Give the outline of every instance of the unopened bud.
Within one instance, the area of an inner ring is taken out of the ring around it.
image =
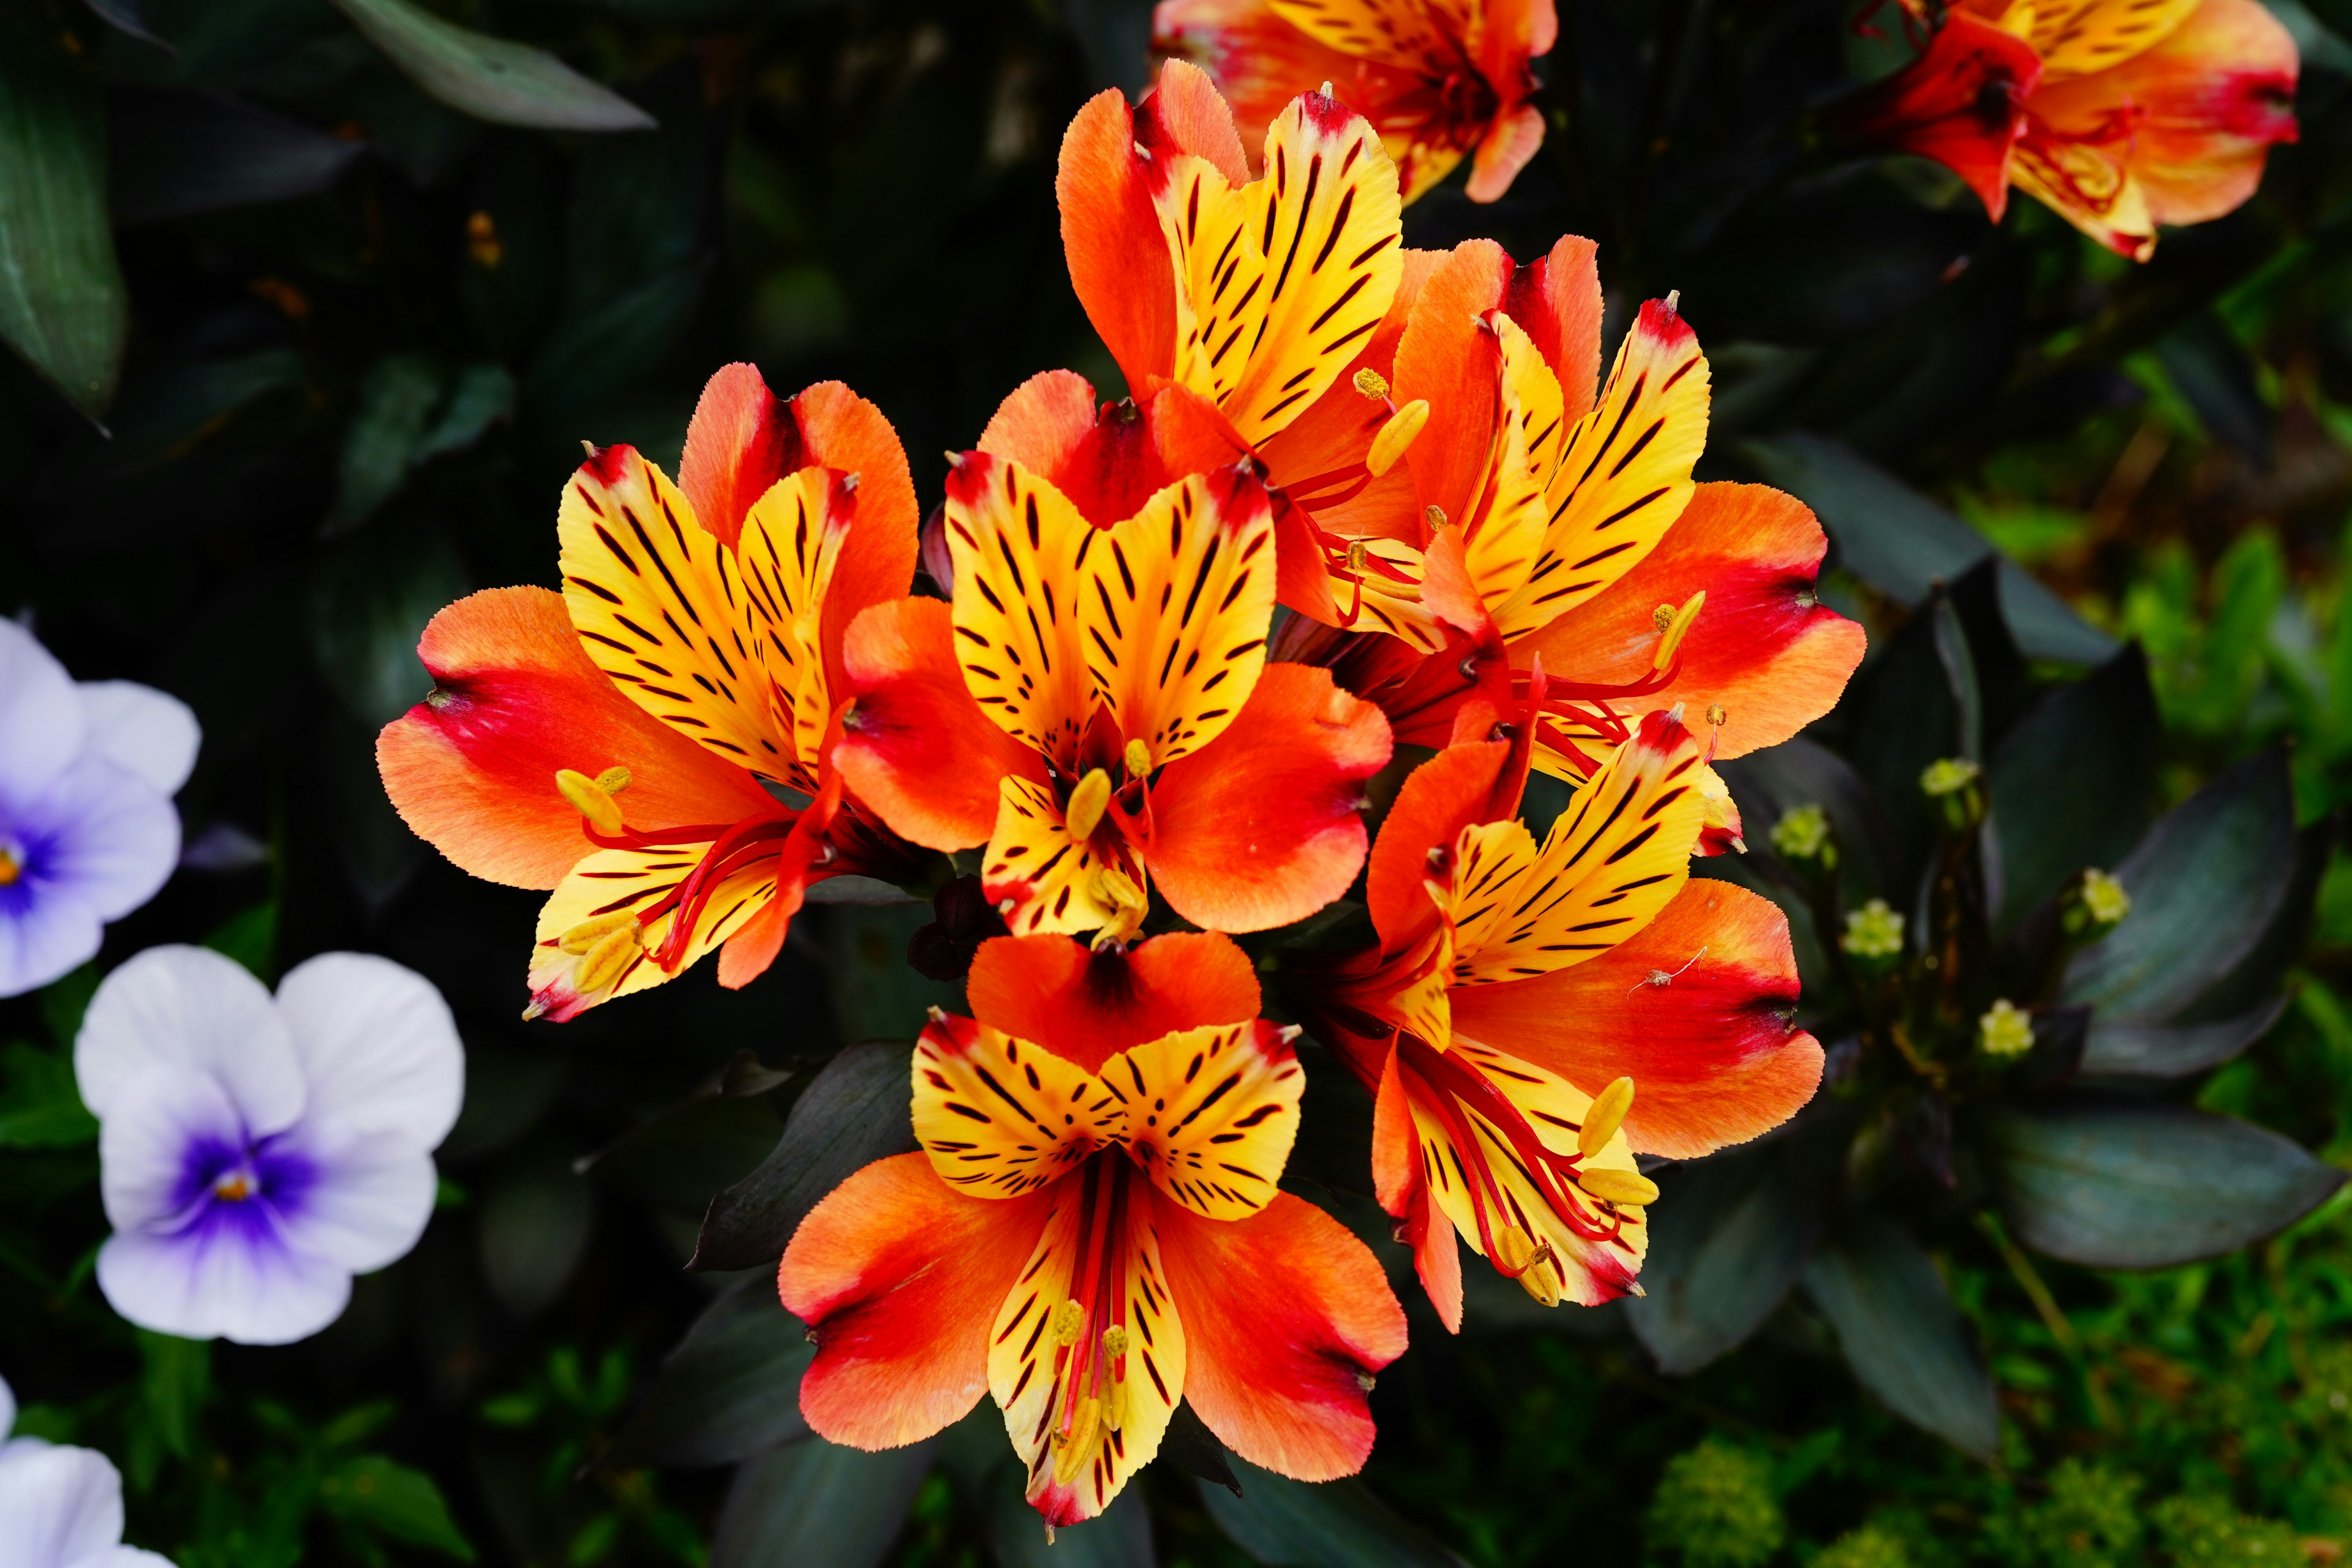
[[[1804,804],[1784,812],[1772,827],[1770,840],[1774,851],[1788,859],[1811,859],[1822,854],[1827,846],[1830,834],[1830,822],[1823,808],[1819,804]]]
[[[1862,909],[1848,912],[1845,931],[1839,939],[1840,948],[1851,955],[1868,960],[1884,960],[1899,954],[1903,949],[1905,917],[1895,910],[1882,899],[1872,898]]]
[[[1997,1058],[2009,1059],[2024,1055],[2032,1048],[2035,1039],[2030,1014],[2017,1008],[2006,998],[1997,999],[1979,1019],[1979,1043],[1986,1054]]]
[[[2081,897],[2084,907],[2093,921],[2100,927],[2111,927],[2121,922],[2131,910],[2131,896],[2116,878],[2097,868],[2086,868],[2082,875]]]

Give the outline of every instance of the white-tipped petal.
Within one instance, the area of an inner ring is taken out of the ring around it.
[[[85,751],[127,771],[163,796],[174,795],[191,773],[201,744],[201,729],[192,710],[178,699],[141,684],[120,680],[79,683],[86,721]]]
[[[85,705],[65,668],[26,630],[11,621],[0,618],[0,805],[26,802],[42,792],[79,754],[85,742]]]
[[[464,1052],[453,1016],[440,994],[426,978],[385,958],[340,952],[320,955],[296,966],[280,983],[276,999],[306,1080],[310,1119],[344,1123],[358,1131],[396,1134],[420,1153],[436,1148],[457,1119],[464,1094]]]
[[[308,1161],[313,1172],[310,1184],[280,1208],[280,1235],[293,1252],[326,1260],[353,1274],[384,1268],[412,1251],[430,1218],[437,1194],[437,1173],[431,1157],[398,1133],[362,1131],[347,1124],[321,1126],[309,1121],[272,1149]]]
[[[126,1085],[160,1064],[175,1063],[211,1074],[226,1091],[252,1137],[261,1137],[290,1127],[302,1113],[306,1099],[301,1072],[289,1033],[268,992],[244,968],[220,953],[189,946],[161,946],[138,954],[110,973],[92,999],[75,1047],[75,1068],[84,1103],[103,1121]]]
[[[102,1292],[118,1313],[137,1326],[189,1339],[226,1338],[239,1343],[269,1345],[294,1342],[331,1326],[349,1301],[351,1272],[326,1259],[296,1254],[274,1237],[256,1237],[223,1224],[169,1237],[119,1232],[101,1247],[95,1273]]]

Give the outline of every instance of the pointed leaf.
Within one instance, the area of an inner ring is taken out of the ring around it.
[[[1292,1568],[1463,1568],[1463,1560],[1394,1514],[1359,1481],[1351,1479],[1318,1484],[1293,1481],[1234,1458],[1233,1468],[1244,1489],[1238,1497],[1207,1481],[1199,1483],[1202,1500],[1217,1525],[1258,1563]]]
[[[2007,1221],[2021,1243],[2053,1257],[2097,1268],[2153,1268],[2218,1256],[2273,1232],[2308,1212],[2341,1184],[2346,1175],[2275,1132],[2184,1107],[2074,1094],[2026,1106],[2003,1107],[1985,1117],[1979,1141]]]
[[[436,1482],[429,1475],[379,1455],[363,1455],[343,1461],[319,1481],[320,1507],[344,1522],[360,1525],[391,1539],[429,1548],[469,1563],[477,1554],[457,1525]]]
[[[1653,1208],[1651,1245],[1641,1272],[1644,1296],[1628,1301],[1627,1315],[1635,1333],[1666,1373],[1692,1373],[1738,1345],[1770,1316],[1804,1269],[1820,1235],[1820,1163],[1811,1140],[1799,1133],[1758,1148],[1739,1149],[1655,1174],[1663,1197]]]
[[[1862,1384],[1894,1413],[1976,1457],[1990,1459],[1999,1446],[1998,1416],[1994,1388],[1975,1340],[1927,1254],[1906,1230],[1884,1216],[1865,1214],[1850,1220],[1814,1259],[1805,1275],[1806,1290],[1834,1328],[1846,1360]]]
[[[2081,681],[2061,687],[2026,714],[2000,742],[1989,767],[1990,821],[1985,838],[1988,860],[2000,866],[1999,925],[2011,925],[2087,866],[2109,870],[2126,855],[2144,831],[2152,809],[2157,746],[2162,733],[2143,652],[2134,644]]]
[[[747,1462],[736,1474],[719,1515],[710,1557],[711,1568],[782,1568],[785,1565],[823,1564],[826,1568],[872,1568],[885,1560],[932,1464],[932,1442],[870,1453],[831,1444],[812,1436]]]
[[[110,205],[114,221],[125,226],[300,197],[331,189],[365,150],[362,143],[330,136],[279,114],[223,95],[174,89],[117,89],[109,100],[111,154]]]
[[[2267,1032],[2286,1008],[2288,998],[2282,995],[2233,1017],[2211,1023],[2172,1025],[2092,1024],[2079,1071],[2087,1076],[2133,1076],[2161,1079],[2184,1078],[2231,1060]]]
[[[598,1463],[614,1469],[641,1466],[693,1467],[741,1462],[808,1434],[797,1403],[799,1380],[814,1354],[802,1325],[781,1307],[772,1280],[763,1273],[732,1286],[710,1305],[664,1363],[651,1387]]]
[[[605,132],[651,129],[656,122],[640,108],[541,50],[456,26],[404,0],[333,0],[361,31],[427,93],[456,109],[489,121],[537,129]]]

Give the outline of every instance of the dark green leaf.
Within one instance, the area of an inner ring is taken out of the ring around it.
[[[361,385],[358,406],[345,432],[336,498],[326,522],[327,532],[341,532],[363,521],[399,489],[421,454],[433,412],[443,397],[444,374],[433,361],[419,353],[390,355],[373,366]]]
[[[2184,1023],[2220,1022],[2241,1015],[2272,1001],[2290,968],[2302,956],[2310,930],[2320,884],[2330,862],[2336,840],[2336,817],[2330,816],[2300,830],[2295,837],[2295,864],[2284,893],[2259,937],[2221,979],[2212,984],[2175,1021]]]
[[[1950,279],[1985,233],[1981,216],[1963,212],[1938,212],[1914,206],[1830,206],[1816,203],[1784,205],[1768,223],[1736,231],[1710,248],[1684,289],[1685,314],[1706,324],[1712,339],[1731,337],[1773,343],[1806,343],[1847,336],[1867,330],[1924,301]]]
[[[1921,773],[1933,762],[1964,754],[1968,712],[1954,679],[1954,663],[1971,680],[1969,654],[1951,618],[1948,599],[1940,589],[1932,591],[1927,606],[1897,633],[1885,653],[1868,668],[1855,692],[1854,766],[1871,787],[1894,832],[1897,854],[1891,881],[1870,889],[1901,908],[1908,906],[1912,883],[1937,834],[1935,816],[1920,787]]]
[[[0,1047],[0,1148],[60,1147],[86,1144],[95,1140],[99,1125],[79,1100],[71,1057],[20,1042]]]
[[[541,1146],[514,1156],[484,1197],[478,1213],[477,1240],[480,1268],[495,1297],[518,1317],[530,1317],[553,1302],[570,1279],[586,1247],[593,1215],[593,1196],[588,1180],[573,1173],[570,1161],[551,1146]]]
[[[692,1467],[739,1463],[808,1434],[798,1405],[799,1380],[814,1354],[801,1324],[780,1305],[773,1281],[764,1272],[731,1287],[708,1308],[663,1365],[645,1397],[599,1462],[614,1469],[638,1466]]]
[[[1835,1329],[1842,1352],[1862,1384],[1896,1414],[1972,1455],[1990,1459],[1998,1447],[1998,1417],[1994,1388],[1977,1344],[1931,1259],[1906,1230],[1881,1215],[1853,1215],[1822,1247],[1804,1274],[1806,1291]]]
[[[446,407],[415,447],[416,461],[468,448],[497,421],[510,417],[516,393],[514,379],[503,366],[488,363],[465,366],[456,375]]]
[[[1798,434],[1742,443],[1738,453],[1769,481],[1793,492],[1811,506],[1837,546],[1842,565],[1906,605],[1919,605],[1935,581],[1955,582],[1968,568],[1992,552],[1992,545],[1956,516],[1852,450],[1819,436]],[[2105,661],[2117,650],[2115,640],[2088,625],[2054,594],[2005,558],[1999,563],[2004,612],[2021,647],[2030,656],[2084,665]]]
[[[280,347],[227,359],[163,365],[134,377],[123,392],[112,426],[120,458],[129,461],[171,455],[173,449],[202,439],[240,408],[271,393],[302,385],[305,373],[299,353]]]
[[[656,123],[643,110],[542,51],[454,26],[404,0],[333,0],[365,36],[425,91],[454,108],[488,121],[539,129],[599,132],[645,130]]]
[[[1654,1207],[1651,1244],[1641,1274],[1645,1296],[1629,1301],[1626,1313],[1635,1333],[1669,1374],[1693,1373],[1742,1342],[1770,1316],[1803,1270],[1820,1234],[1821,1165],[1812,1140],[1800,1131],[1759,1148],[1734,1150],[1655,1175],[1664,1195]]]
[[[2007,1220],[2021,1243],[2056,1258],[2098,1268],[2165,1268],[2224,1253],[2269,1234],[2305,1214],[2345,1181],[2344,1173],[2317,1160],[2295,1143],[2266,1130],[2174,1105],[2076,1096],[1988,1112],[1979,1140]]]
[[[279,910],[274,900],[256,905],[222,923],[205,938],[204,945],[232,959],[268,984],[276,979],[276,956]]]
[[[2274,441],[2273,412],[2262,395],[2255,363],[2216,312],[2209,310],[2176,329],[2157,345],[2157,356],[2173,384],[2196,413],[2212,439],[2231,447],[2256,464],[2269,463]]]
[[[1460,1568],[1463,1560],[1396,1515],[1358,1480],[1316,1484],[1295,1481],[1234,1459],[1233,1463],[1243,1490],[1238,1496],[1209,1482],[1200,1483],[1202,1500],[1218,1526],[1257,1563],[1286,1568]]]
[[[211,1342],[178,1338],[142,1329],[136,1332],[143,1362],[142,1415],[146,1425],[171,1452],[184,1458],[194,1453],[196,1418],[211,1389]]]
[[[2172,1025],[2105,1024],[2094,1020],[2079,1070],[2087,1076],[2133,1076],[2163,1079],[2186,1077],[2229,1061],[2269,1031],[2286,1007],[2288,999],[2283,994],[2240,1016],[2212,1023]]]
[[[705,269],[689,265],[656,276],[584,314],[568,319],[552,332],[532,358],[524,376],[525,401],[544,415],[588,406],[629,390],[674,348],[696,306]]]
[[[833,907],[825,911],[824,936],[835,1017],[845,1038],[895,1037],[910,1039],[921,1027],[929,1006],[958,1007],[961,992],[957,984],[927,979],[910,970],[906,959],[911,936],[936,918],[934,910],[922,902]]]
[[[871,1568],[885,1559],[933,1461],[931,1442],[872,1453],[834,1445],[814,1436],[793,1442],[745,1464],[737,1473],[719,1518],[710,1559],[711,1568],[782,1568],[786,1565],[824,1564],[825,1568]]]
[[[2145,830],[2152,807],[2159,724],[2144,655],[2135,644],[2082,680],[2061,687],[2028,713],[2001,742],[1989,767],[1990,819],[1984,838],[1989,876],[1994,877],[1999,925],[2011,925],[2084,868],[2110,868],[2125,857]]]
[[[2066,973],[2063,998],[2069,1004],[2093,1005],[2103,1022],[2164,1022],[2171,1019],[2253,951],[2291,890],[2297,856],[2291,779],[2284,753],[2273,750],[2233,767],[2160,821],[2114,872],[2131,897],[2131,911],[2116,930],[2074,956]]]
[[[1240,1495],[1240,1484],[1234,1473],[1232,1457],[1186,1401],[1179,1400],[1163,1434],[1158,1458],[1186,1473]]]
[[[910,1107],[911,1046],[902,1042],[867,1041],[845,1049],[813,1079],[794,1104],[774,1150],[755,1171],[712,1199],[688,1267],[704,1270],[772,1266],[807,1212],[844,1180],[871,1161],[914,1148]]]
[[[176,54],[172,45],[146,29],[138,0],[87,0],[90,10],[117,30],[152,45],[168,54]]]
[[[319,1483],[320,1506],[330,1515],[397,1541],[437,1551],[470,1563],[476,1556],[474,1550],[458,1529],[435,1481],[427,1475],[380,1455],[358,1456],[335,1467]]]
[[[715,1194],[747,1177],[774,1148],[782,1127],[778,1115],[764,1099],[712,1093],[652,1119],[593,1157],[595,1174],[649,1205],[691,1217],[706,1211]]]
[[[415,650],[431,616],[467,593],[470,585],[464,563],[447,540],[436,532],[386,532],[350,541],[322,557],[310,584],[308,605],[311,645],[320,672],[350,710],[370,731],[397,718],[427,695],[433,684]]]
[[[102,978],[95,963],[86,963],[42,989],[37,994],[42,1018],[57,1045],[69,1052],[79,1033],[86,1010]]]
[[[1787,812],[1810,805],[1821,806],[1831,821],[1840,858],[1839,879],[1853,905],[1894,885],[1897,854],[1889,820],[1867,784],[1848,760],[1801,735],[1774,747],[1717,764],[1742,812],[1751,855],[1769,852],[1771,828]]]
[[[64,51],[58,30],[39,5],[0,6],[0,336],[74,405],[95,419],[113,400],[129,321],[128,297],[116,258],[106,205],[107,128],[100,91],[81,64]]]
[[[222,95],[170,89],[120,89],[109,99],[111,152],[110,196],[113,219],[126,226],[314,195],[331,188],[364,151],[358,142],[333,138],[267,110]]]

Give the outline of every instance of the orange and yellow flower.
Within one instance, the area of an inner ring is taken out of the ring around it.
[[[2153,254],[2158,226],[2192,224],[2221,216],[2249,199],[2259,184],[2270,145],[2297,139],[2293,107],[2300,61],[2291,36],[2256,0],[1966,0],[1950,7],[1915,62],[1862,97],[1847,112],[1846,124],[1855,135],[1937,159],[1969,184],[1997,222],[2012,185],[2034,196],[2105,246],[2137,260]]]
[[[1444,1322],[1459,1329],[1462,1299],[1456,1235],[1541,1302],[1598,1303],[1636,1289],[1654,1187],[1635,1170],[1635,1153],[1692,1157],[1758,1135],[1790,1117],[1818,1087],[1823,1057],[1816,1041],[1792,1025],[1798,982],[1785,919],[1770,902],[1727,882],[1691,880],[1688,867],[1709,822],[1701,746],[1675,712],[1651,712],[1584,784],[1539,844],[1516,816],[1529,762],[1529,728],[1514,724],[1508,739],[1464,738],[1406,778],[1372,855],[1366,892],[1378,942],[1357,953],[1299,967],[1295,996],[1311,1026],[1377,1096],[1372,1161],[1378,1196],[1414,1250],[1418,1274]]]
[[[1374,1374],[1405,1349],[1405,1321],[1369,1249],[1319,1210],[1276,1187],[1297,1132],[1302,1077],[1286,1030],[1257,1019],[1257,988],[1247,960],[1225,937],[1192,934],[1159,937],[1126,951],[1091,952],[1066,937],[1000,938],[983,946],[973,974],[977,1019],[935,1014],[913,1054],[913,1119],[921,1151],[869,1164],[811,1211],[782,1257],[779,1292],[818,1346],[799,1396],[810,1426],[832,1441],[871,1449],[915,1443],[949,1426],[989,1393],[1028,1472],[1027,1496],[1051,1527],[1095,1517],[1155,1455],[1179,1400],[1245,1460],[1300,1479],[1328,1480],[1360,1468],[1373,1436],[1365,1398]],[[992,1014],[989,997],[1012,997],[1015,1014]]]
[[[1161,0],[1155,13],[1155,47],[1163,53],[1194,60],[1213,73],[1246,126],[1271,122],[1295,97],[1319,86],[1370,119],[1398,167],[1408,203],[1443,180],[1467,155],[1474,161],[1466,195],[1479,203],[1498,200],[1542,143],[1545,119],[1529,99],[1539,86],[1529,62],[1553,47],[1559,29],[1553,0]]]
[[[559,517],[564,589],[497,588],[457,603],[433,619],[419,647],[436,689],[379,737],[378,760],[388,794],[411,826],[468,872],[510,885],[553,889],[539,919],[526,1016],[564,1019],[610,998],[663,983],[717,947],[720,984],[740,987],[772,963],[809,884],[845,872],[908,874],[916,853],[846,798],[828,762],[844,693],[843,637],[857,612],[905,591],[917,554],[915,500],[900,444],[878,411],[835,383],[780,403],[748,364],[714,376],[696,410],[677,484],[626,446],[595,450],[567,484]]]

